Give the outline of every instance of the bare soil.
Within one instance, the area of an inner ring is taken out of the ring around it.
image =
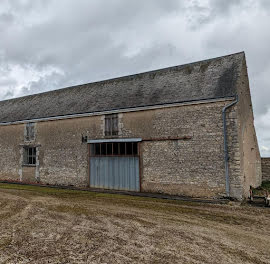
[[[0,184],[0,263],[129,263],[262,263],[270,263],[270,208],[257,208],[236,203],[232,203],[228,205],[215,205],[190,202],[171,201],[122,195],[100,194],[80,191],[62,190],[38,187]]]

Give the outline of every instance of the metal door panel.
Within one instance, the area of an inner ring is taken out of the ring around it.
[[[94,188],[101,188],[108,189],[123,190],[138,191],[140,190],[139,171],[139,157],[128,157],[90,157],[90,186]]]

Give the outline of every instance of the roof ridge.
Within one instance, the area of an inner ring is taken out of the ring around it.
[[[33,97],[37,96],[51,93],[55,93],[74,88],[82,87],[87,85],[91,85],[100,84],[121,80],[129,79],[136,76],[149,74],[154,73],[165,72],[171,69],[175,69],[182,68],[192,65],[200,63],[207,62],[227,57],[238,55],[242,53],[245,57],[245,53],[244,51],[240,51],[240,52],[233,53],[208,59],[201,60],[183,64],[161,68],[153,70],[127,75],[111,78],[103,80],[86,83],[82,84],[74,85],[57,89],[47,91],[18,97],[2,100],[0,100],[0,104],[9,101],[15,101],[20,99]]]

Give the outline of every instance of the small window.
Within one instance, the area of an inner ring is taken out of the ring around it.
[[[107,143],[103,142],[105,143],[93,143],[90,148],[91,150],[91,156],[138,156],[138,143],[136,142],[123,142]]]
[[[25,140],[27,141],[31,141],[35,139],[35,131],[34,127],[35,129],[34,125],[36,124],[32,123],[27,123],[25,127],[26,131],[25,132]]]
[[[118,135],[118,114],[112,114],[108,115],[105,115],[105,136],[111,136]]]
[[[24,147],[24,165],[36,165],[36,147]]]

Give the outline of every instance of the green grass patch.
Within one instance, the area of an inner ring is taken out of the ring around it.
[[[235,216],[231,214],[232,210],[227,206],[227,212],[219,211],[220,205],[205,204],[191,201],[169,200],[156,198],[133,196],[118,194],[102,193],[87,191],[56,188],[14,184],[0,184],[0,189],[10,190],[12,192],[16,190],[15,194],[25,197],[29,199],[34,199],[35,196],[41,196],[54,197],[58,199],[63,199],[69,202],[66,204],[57,204],[49,206],[49,210],[63,213],[82,214],[88,215],[91,211],[91,204],[87,203],[87,201],[94,201],[103,204],[109,204],[126,208],[134,208],[146,210],[151,210],[163,213],[168,213],[168,218],[175,214],[183,214],[188,215],[191,217],[204,219],[213,222],[217,221],[227,224],[239,225],[243,222],[249,221],[251,220],[244,217]]]
[[[269,191],[270,194],[270,181],[266,181],[262,183],[262,188],[264,188],[264,189]]]
[[[156,203],[167,204],[178,204],[190,206],[200,206],[200,203],[191,201],[171,200],[156,198],[136,196],[120,194],[103,193],[95,192],[88,190],[84,191],[82,190],[66,189],[51,187],[46,187],[29,185],[25,185],[4,183],[0,183],[0,189],[14,190],[23,191],[19,194],[24,197],[33,196],[49,196],[61,199],[76,199],[77,201],[84,200],[101,200],[105,202],[112,203],[116,203],[119,205],[131,205],[129,206],[138,205],[139,200],[140,202],[141,200],[140,207],[148,206],[142,202]]]
[[[0,189],[6,189],[19,190],[30,191],[35,193],[52,195],[63,196],[63,197],[68,194],[69,195],[78,195],[85,194],[86,192],[78,190],[73,190],[57,188],[45,187],[28,185],[12,184],[10,184],[0,183]],[[88,195],[90,194],[94,195],[94,193],[88,193]]]
[[[86,199],[100,197],[106,197],[110,198],[115,197],[122,197],[123,195],[114,194],[106,193],[102,193],[87,191],[81,190],[67,189],[52,187],[35,186],[31,185],[25,185],[4,183],[0,183],[0,189],[18,190],[27,191],[33,195],[46,195],[53,196],[59,198],[84,198]]]
[[[261,186],[255,189],[253,189],[253,194],[256,195],[261,196],[265,196],[267,191],[269,194],[270,192],[270,181],[264,181]]]

